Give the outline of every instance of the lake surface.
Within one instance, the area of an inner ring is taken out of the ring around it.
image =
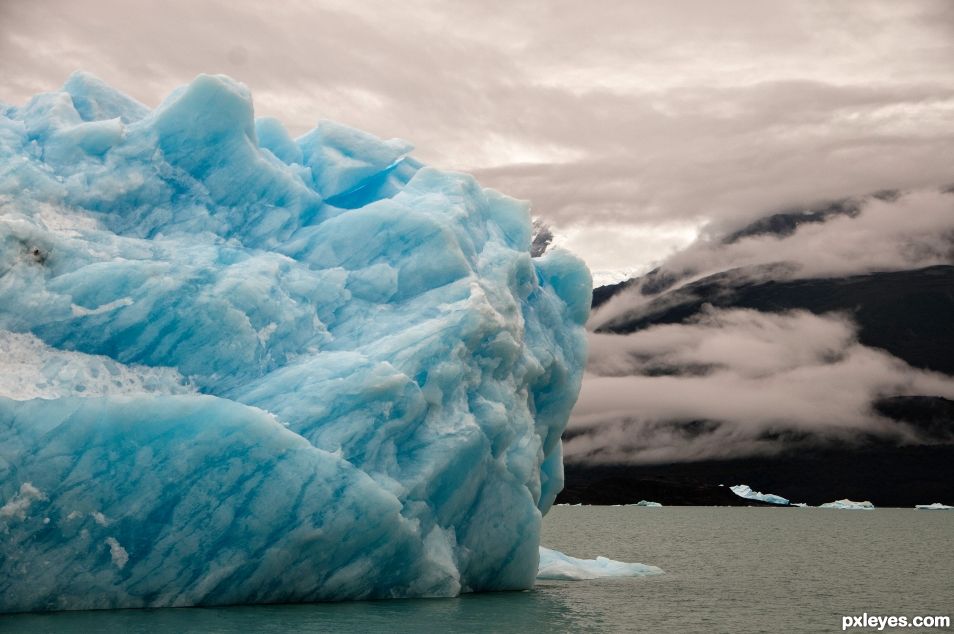
[[[667,573],[657,577],[566,582],[541,582],[534,591],[464,596],[458,599],[408,600],[311,605],[78,612],[0,617],[0,632],[42,632],[182,634],[186,632],[548,632],[840,632],[842,615],[954,615],[954,511],[921,511],[898,509],[863,511],[785,508],[623,507],[555,507],[544,521],[543,544],[578,557],[605,556],[661,566]]]

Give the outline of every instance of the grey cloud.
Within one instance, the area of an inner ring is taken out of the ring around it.
[[[590,334],[590,359],[580,398],[571,419],[565,450],[568,461],[653,462],[771,453],[800,441],[854,441],[869,434],[906,442],[923,442],[917,431],[880,417],[871,406],[878,397],[919,394],[954,398],[954,378],[914,369],[887,353],[857,343],[854,325],[847,317],[835,314],[820,316],[798,311],[786,314],[768,314],[750,310],[710,310],[689,323],[657,326],[628,335]]]
[[[934,186],[949,182],[954,143],[954,16],[948,2],[899,3],[888,0],[853,3],[757,2],[543,2],[280,2],[174,0],[130,3],[117,0],[4,0],[0,5],[0,100],[19,104],[33,93],[58,87],[72,70],[85,69],[150,105],[200,72],[225,72],[250,85],[259,114],[277,116],[296,134],[325,117],[387,136],[413,141],[420,159],[448,168],[475,171],[485,184],[533,202],[535,212],[553,226],[554,233],[575,232],[582,256],[612,270],[644,269],[654,264],[653,228],[674,225],[716,230],[779,207],[883,189]],[[611,250],[598,247],[616,227],[647,229],[620,234]]]

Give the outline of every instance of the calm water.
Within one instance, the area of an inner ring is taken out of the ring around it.
[[[603,555],[662,566],[666,575],[650,578],[541,583],[533,592],[505,593],[440,600],[392,601],[315,605],[66,613],[0,617],[0,632],[120,632],[157,634],[193,632],[548,632],[840,632],[841,615],[954,615],[954,513],[890,509],[847,511],[815,509],[712,508],[557,507],[544,520],[544,544],[576,556]]]

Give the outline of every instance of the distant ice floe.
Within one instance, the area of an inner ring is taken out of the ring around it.
[[[644,500],[641,500],[633,506],[646,507],[662,507],[663,505],[657,502]]]
[[[843,499],[832,502],[823,504],[818,508],[828,508],[848,510],[872,510],[876,507],[869,501],[854,501],[846,499]]]
[[[914,509],[923,510],[954,510],[954,506],[950,506],[936,502],[931,504],[925,505],[916,505]]]
[[[586,580],[613,577],[639,577],[663,574],[663,570],[655,566],[638,563],[629,563],[612,560],[605,557],[599,556],[595,559],[579,559],[551,549],[540,547],[540,559],[537,580]]]
[[[791,502],[783,497],[773,494],[769,494],[753,491],[748,485],[741,484],[730,487],[730,490],[738,496],[743,498],[781,505],[787,505]]]

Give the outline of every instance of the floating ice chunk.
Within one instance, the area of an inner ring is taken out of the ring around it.
[[[637,577],[663,574],[660,568],[639,563],[628,563],[616,561],[600,556],[595,559],[579,559],[545,547],[540,547],[540,560],[537,580],[584,580],[611,577]]]
[[[276,120],[256,120],[247,88],[224,76],[201,76],[150,110],[86,74],[77,74],[59,91],[38,95],[23,106],[0,108],[0,510],[0,612],[455,595],[464,592],[532,587],[536,575],[541,520],[563,485],[561,435],[578,394],[586,353],[584,327],[591,301],[591,276],[579,259],[557,248],[531,259],[531,224],[527,205],[482,187],[471,176],[425,167],[408,155],[411,146],[327,122],[294,141]]]
[[[646,507],[662,507],[663,505],[657,502],[644,500],[641,500],[633,506]]]
[[[869,501],[854,501],[846,499],[843,499],[832,502],[823,504],[818,508],[828,508],[848,510],[872,510],[876,507]]]
[[[741,484],[732,486],[729,489],[738,496],[743,498],[761,501],[781,505],[787,505],[791,502],[787,499],[774,494],[766,494],[752,490],[748,485]]]
[[[939,503],[938,502],[926,505],[916,505],[915,508],[921,510],[954,510],[954,506],[950,506]]]

